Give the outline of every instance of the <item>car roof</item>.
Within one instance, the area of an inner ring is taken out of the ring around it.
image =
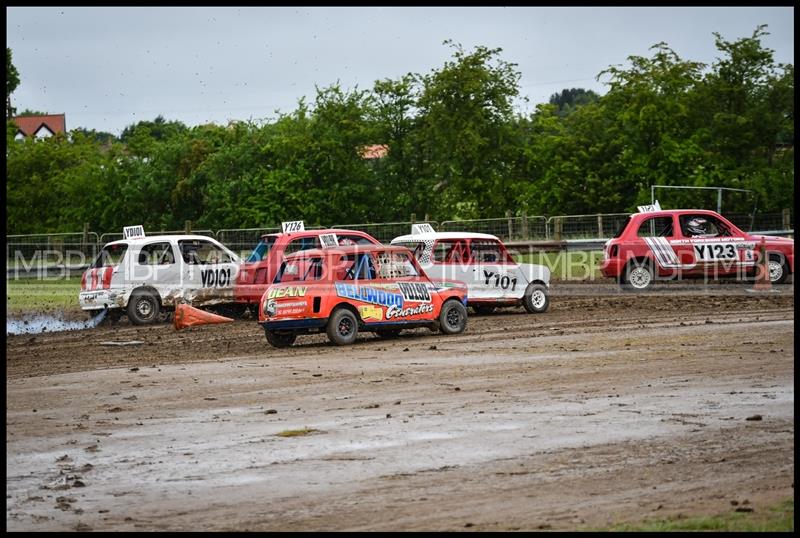
[[[177,235],[156,235],[127,239],[122,239],[109,242],[105,245],[127,244],[130,246],[137,246],[152,242],[153,240],[164,241],[195,240],[211,240],[218,243],[218,241],[212,237],[201,235],[181,234]]]
[[[333,233],[339,234],[343,233],[352,234],[357,234],[377,240],[368,233],[360,230],[343,229],[335,228],[328,229],[307,229],[302,231],[285,233],[281,232],[275,232],[262,234],[261,239],[272,236],[277,237],[288,236],[303,236],[312,237],[324,234]]]
[[[410,252],[406,247],[385,245],[381,244],[374,245],[354,245],[340,246],[321,249],[319,248],[302,250],[285,256],[287,260],[296,258],[320,256],[343,255],[378,251],[383,252],[389,251],[394,252]]]
[[[650,216],[654,215],[658,216],[658,215],[662,216],[671,215],[682,213],[700,213],[714,215],[720,215],[716,212],[711,210],[703,209],[671,209],[667,210],[663,210],[648,212],[641,212],[633,213],[634,216],[639,215]]]
[[[441,239],[478,239],[499,240],[499,237],[489,234],[473,232],[428,232],[430,233],[410,234],[397,237],[392,240],[392,244],[403,241],[431,241]]]

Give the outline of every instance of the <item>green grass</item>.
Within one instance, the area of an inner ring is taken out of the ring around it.
[[[30,311],[79,309],[78,297],[80,290],[80,277],[73,277],[68,279],[55,277],[46,279],[29,278],[7,279],[7,313]]]
[[[312,428],[301,428],[303,429],[291,430],[284,430],[274,435],[284,437],[292,437],[308,435],[320,431]]]
[[[790,532],[794,530],[794,502],[792,498],[765,509],[756,509],[752,512],[735,512],[734,506],[729,513],[706,517],[680,518],[653,520],[648,520],[635,524],[622,524],[600,530],[617,531],[637,531],[652,532],[675,531],[720,531],[743,532]]]
[[[515,256],[515,260],[520,263],[530,263],[544,265],[550,269],[552,278],[556,280],[585,280],[602,279],[599,268],[603,258],[603,251],[558,251],[556,252],[538,252]]]

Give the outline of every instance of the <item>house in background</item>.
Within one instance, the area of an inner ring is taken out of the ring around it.
[[[388,153],[389,149],[388,145],[382,144],[376,144],[374,145],[369,145],[358,148],[359,153],[362,159],[379,159],[385,157]]]
[[[48,138],[58,133],[66,133],[65,120],[65,114],[55,114],[53,115],[21,116],[13,117],[12,120],[18,128],[17,132],[15,136],[15,140],[20,140],[30,136],[39,139]]]

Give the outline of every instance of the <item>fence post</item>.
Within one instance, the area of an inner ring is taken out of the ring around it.
[[[186,220],[185,223],[185,233],[187,234],[191,234],[192,221],[190,220]]]
[[[521,214],[523,233],[522,237],[521,238],[525,240],[529,239],[530,234],[529,233],[527,215],[526,211],[522,211]]]
[[[791,228],[790,209],[785,207],[782,211],[782,229],[784,230],[788,230]]]
[[[88,243],[89,225],[88,223],[84,223],[82,237],[82,242],[81,247],[84,254],[87,252],[88,248]]]
[[[412,213],[411,215],[411,219],[410,219],[412,224],[416,222],[416,213]]]
[[[424,221],[427,222],[431,221],[430,220],[430,217],[428,213],[425,213],[424,217]]]
[[[559,241],[561,240],[562,230],[562,221],[561,217],[555,217],[554,220],[554,240]]]
[[[598,214],[597,217],[598,234],[598,238],[603,238],[603,227],[602,214]]]
[[[505,215],[507,219],[508,229],[508,240],[512,240],[513,234],[512,217],[512,213],[510,210],[506,210]]]

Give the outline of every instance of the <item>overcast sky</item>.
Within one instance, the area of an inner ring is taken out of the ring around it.
[[[370,89],[375,80],[440,69],[453,51],[441,43],[448,38],[470,50],[477,45],[503,49],[501,58],[516,65],[521,74],[521,94],[530,98],[528,104],[520,102],[519,111],[528,111],[565,87],[583,87],[605,94],[605,87],[594,78],[609,65],[626,63],[628,55],[650,56],[649,47],[663,40],[684,59],[712,63],[718,54],[714,46],[714,31],[730,41],[751,36],[758,24],[768,24],[764,45],[774,50],[777,62],[794,64],[794,10],[790,7],[663,7],[647,8],[565,7],[451,8],[400,7],[302,8],[290,7],[230,8],[47,8],[7,7],[7,41],[22,82],[11,98],[19,113],[26,108],[66,115],[67,128],[85,127],[119,134],[126,125],[161,115],[193,126],[210,122],[225,124],[232,119],[273,119],[276,111],[291,112],[304,94],[312,103],[316,85],[323,87],[338,81],[345,89]]]

